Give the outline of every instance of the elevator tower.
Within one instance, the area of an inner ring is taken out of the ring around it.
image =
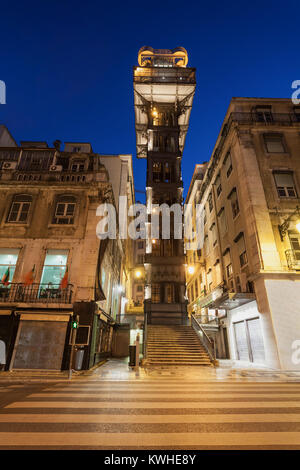
[[[166,239],[162,232],[162,224],[166,218],[166,213],[160,211],[158,206],[168,207],[177,210],[183,203],[183,187],[181,171],[181,162],[196,84],[194,68],[187,67],[188,57],[186,50],[182,46],[172,50],[164,49],[154,49],[147,46],[140,49],[138,55],[138,66],[134,66],[134,96],[137,157],[147,159],[146,194],[147,219],[146,226],[145,283],[145,298],[144,305],[145,321],[150,324],[185,324],[187,317],[187,300],[185,296],[185,265],[183,233],[178,237],[178,224],[174,226],[175,211],[170,210],[170,234]],[[151,224],[155,216],[160,217],[159,235],[154,238]]]

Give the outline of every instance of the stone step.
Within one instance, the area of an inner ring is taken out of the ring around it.
[[[166,362],[160,361],[147,361],[148,364],[153,365],[167,365],[165,366],[174,365],[182,365],[189,366],[193,365],[206,366],[211,366],[211,363],[209,362],[195,362],[191,363],[190,361],[183,362],[173,361],[175,362],[165,361]]]

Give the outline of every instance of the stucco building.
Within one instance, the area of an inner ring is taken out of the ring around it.
[[[108,202],[117,207],[119,193],[132,202],[134,198],[132,181],[131,156],[102,156],[94,152],[90,143],[65,143],[63,150],[60,142],[56,141],[50,148],[46,142],[22,142],[18,145],[2,125],[0,137],[0,162],[1,168],[0,193],[0,335],[6,346],[6,368],[65,369],[69,367],[71,319],[78,316],[79,324],[76,339],[78,352],[74,357],[78,367],[88,369],[105,357],[114,353],[118,354],[117,336],[119,319],[126,294],[128,276],[126,262],[128,240],[113,239],[100,240],[95,233],[99,219],[96,214],[98,205]],[[119,167],[118,186],[113,178]],[[106,159],[110,159],[110,165],[106,164]]]
[[[299,153],[300,109],[287,99],[232,98],[210,160],[207,164],[196,166],[186,202],[190,204],[188,223],[198,229],[198,243],[189,245],[186,253],[187,269],[187,289],[189,300],[189,312],[197,315],[203,323],[210,321],[207,330],[216,340],[219,356],[283,369],[299,369],[296,351],[300,333],[300,235],[296,226],[300,220],[299,206],[300,190],[300,164]]]

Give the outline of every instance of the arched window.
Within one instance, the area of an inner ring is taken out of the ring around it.
[[[18,194],[13,197],[13,200],[8,214],[7,221],[7,222],[14,223],[26,223],[28,219],[29,212],[32,201],[32,196],[24,194]]]
[[[67,225],[74,224],[74,218],[77,200],[75,196],[69,195],[62,195],[57,198],[55,207],[54,216],[52,222],[54,224],[60,224]]]

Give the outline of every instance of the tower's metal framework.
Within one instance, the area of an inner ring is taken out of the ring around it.
[[[146,197],[147,213],[147,232],[145,266],[145,297],[144,310],[147,323],[154,324],[183,324],[187,317],[185,290],[185,272],[184,241],[174,236],[174,225],[171,223],[169,239],[162,239],[162,220],[160,220],[160,230],[159,237],[155,238],[151,237],[151,220],[158,209],[157,205],[166,204],[170,207],[174,204],[183,204],[183,186],[181,172],[181,161],[195,90],[195,69],[186,67],[188,60],[187,51],[183,48],[178,48],[171,50],[156,50],[149,47],[144,47],[139,50],[138,58],[139,66],[134,67],[134,94],[136,133],[137,157],[147,159]],[[173,214],[171,210],[171,222],[173,221]]]

